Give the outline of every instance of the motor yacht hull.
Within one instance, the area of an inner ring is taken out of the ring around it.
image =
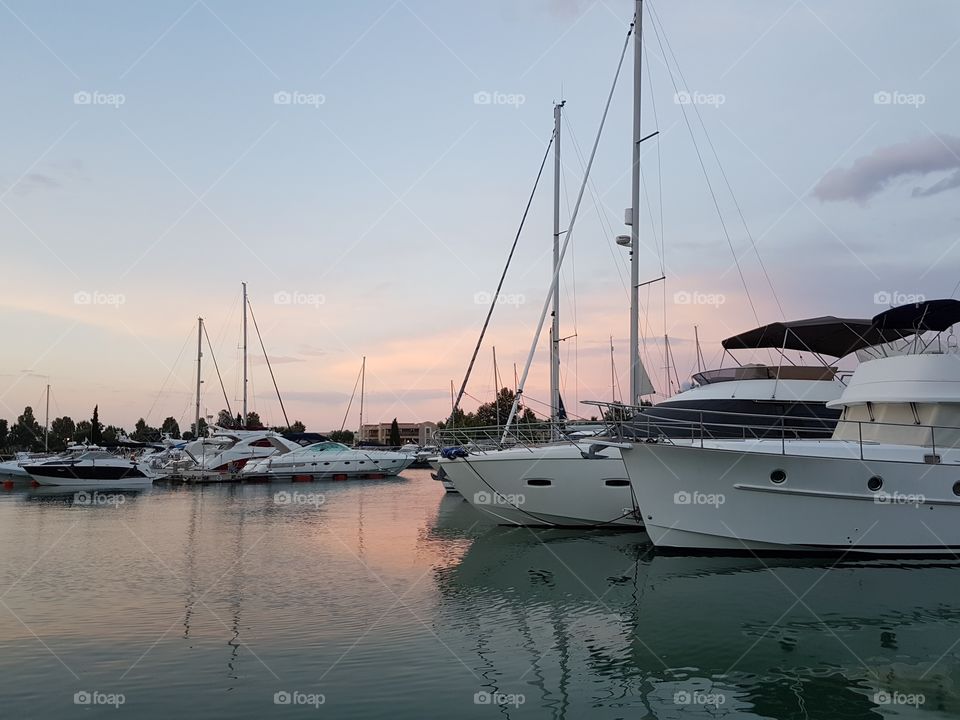
[[[152,486],[153,476],[145,473],[135,464],[64,464],[34,465],[24,467],[30,476],[40,485],[90,488],[99,487],[115,489]]]
[[[637,443],[623,455],[651,539],[657,547],[735,552],[765,551],[844,552],[887,554],[955,555],[960,549],[960,475],[956,456],[943,455],[942,464],[924,464],[924,448],[908,446],[867,446],[868,456],[862,459],[860,443],[840,441],[715,441],[703,447],[697,444]]]
[[[369,454],[350,453],[349,457],[339,458],[335,456],[298,461],[288,459],[281,455],[256,462],[251,461],[243,468],[242,475],[245,479],[273,482],[287,482],[382,477],[395,476],[409,467],[415,458],[409,456],[384,452],[382,457]]]
[[[568,443],[534,448],[520,448],[471,454],[465,458],[441,459],[441,466],[456,490],[478,509],[504,524],[529,526],[550,525],[569,527],[591,527],[611,525],[642,529],[643,523],[638,514],[620,451],[609,447],[590,459],[583,458],[591,446],[587,443],[573,444]]]

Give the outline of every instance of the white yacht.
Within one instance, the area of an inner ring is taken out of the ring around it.
[[[306,481],[318,479],[342,479],[362,477],[372,478],[396,475],[411,465],[417,456],[408,453],[362,449],[352,449],[342,444],[328,440],[276,454],[265,458],[248,461],[241,471],[243,477],[249,479],[264,479],[274,481]]]
[[[505,524],[579,526],[615,525],[639,528],[644,525],[637,496],[630,484],[618,446],[586,437],[547,445],[484,451],[448,450],[441,460],[442,476],[479,509]],[[697,385],[657,405],[640,407],[620,426],[620,435],[628,440],[663,437],[680,438],[702,432],[714,437],[743,437],[742,414],[749,413],[755,418],[750,433],[755,437],[786,435],[793,438],[830,437],[841,411],[827,406],[844,391],[835,366],[787,365],[773,366],[752,364],[701,372],[693,377]],[[767,348],[803,351],[819,356],[841,357],[900,336],[874,328],[872,320],[824,317],[765,325],[722,341],[726,351]]]
[[[44,485],[110,489],[120,489],[150,486],[157,475],[144,463],[116,455],[101,448],[93,447],[79,452],[68,453],[63,456],[24,466],[25,471],[40,485]]]
[[[228,430],[219,427],[214,429],[211,435],[188,443],[183,448],[183,453],[189,461],[180,470],[191,469],[217,473],[226,473],[239,472],[249,462],[263,459],[278,453],[287,453],[300,449],[301,445],[272,431]]]
[[[843,412],[831,439],[762,438],[733,440],[660,438],[625,444],[623,455],[651,540],[660,547],[733,551],[783,550],[902,554],[955,555],[960,548],[960,360],[954,337],[941,334],[960,320],[960,300],[937,300],[895,308],[874,317],[875,328],[911,336],[907,351],[861,362],[842,395],[827,405]],[[740,420],[748,428],[749,415]]]

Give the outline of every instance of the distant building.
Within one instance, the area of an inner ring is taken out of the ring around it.
[[[433,422],[411,423],[398,422],[401,444],[411,443],[423,446],[433,444],[433,439],[437,429],[437,424]],[[360,443],[374,443],[384,445],[390,445],[390,433],[392,422],[362,425],[360,431]]]

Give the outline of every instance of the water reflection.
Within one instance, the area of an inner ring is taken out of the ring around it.
[[[786,718],[827,717],[875,718],[886,712],[929,717],[960,715],[958,648],[960,644],[960,563],[859,561],[829,559],[688,557],[656,555],[641,536],[632,535],[494,528],[478,537],[457,565],[437,572],[437,585],[448,604],[446,617],[452,629],[471,637],[474,659],[491,689],[506,692],[533,685],[539,697],[527,699],[549,709],[551,717],[620,717],[626,712],[668,717],[696,714]]]

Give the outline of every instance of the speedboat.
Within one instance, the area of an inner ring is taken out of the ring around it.
[[[362,477],[372,478],[396,475],[414,463],[415,456],[405,453],[376,450],[352,449],[343,444],[331,441],[324,441],[269,457],[247,461],[240,473],[246,479],[266,479],[272,481],[306,481],[318,479],[342,479]]]
[[[899,348],[884,347],[884,356],[860,363],[841,396],[827,404],[843,413],[830,439],[757,438],[720,441],[706,436],[676,441],[667,437],[624,443],[623,457],[651,539],[659,547],[741,552],[778,551],[953,555],[960,549],[960,374],[960,359],[954,337],[942,334],[960,320],[960,300],[936,300],[895,308],[875,316],[872,322],[878,330],[898,332],[905,338]],[[740,421],[748,429],[750,415]]]
[[[247,463],[264,459],[278,453],[289,453],[302,448],[296,441],[286,439],[280,434],[271,431],[227,430],[220,428],[215,428],[210,436],[201,438],[185,445],[182,451],[193,467],[178,467],[179,470],[189,469],[217,473],[233,473],[241,471]]]
[[[93,488],[117,489],[150,486],[157,475],[147,465],[137,460],[121,457],[100,448],[90,448],[81,452],[70,454],[34,464],[25,465],[24,469],[39,485],[48,485]]]
[[[445,477],[467,500],[502,523],[518,525],[643,527],[642,506],[633,490],[617,443],[582,436],[541,446],[520,446],[500,450],[446,451],[440,462]],[[827,405],[840,396],[844,388],[836,367],[804,365],[740,365],[695,374],[696,386],[658,404],[633,409],[616,421],[621,441],[663,437],[683,438],[699,431],[713,437],[743,437],[742,413],[754,415],[753,436],[830,437],[841,411]],[[765,325],[722,341],[725,351],[766,349],[807,351],[819,357],[840,357],[900,337],[897,333],[875,329],[871,320],[822,317]],[[626,412],[622,406],[611,406],[608,416]]]

